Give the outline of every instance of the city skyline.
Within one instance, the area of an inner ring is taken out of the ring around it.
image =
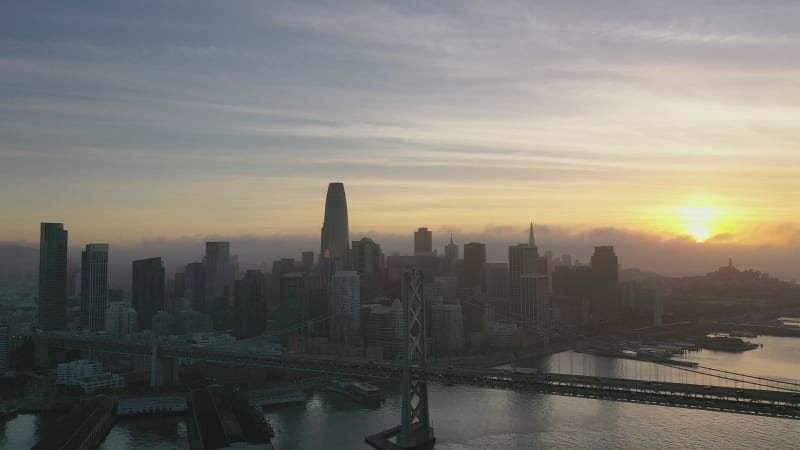
[[[543,239],[541,249],[553,251],[557,256],[563,253],[569,254],[577,262],[588,264],[595,245],[613,245],[624,258],[624,267],[654,271],[666,275],[684,276],[704,273],[726,264],[731,257],[740,267],[760,270],[785,280],[800,280],[800,266],[796,259],[796,248],[789,246],[780,248],[772,246],[701,245],[685,240],[655,240],[644,234],[613,228],[598,229],[575,233],[570,230],[537,222],[535,233]],[[186,264],[203,259],[205,243],[217,241],[231,242],[231,255],[238,255],[243,268],[258,268],[264,263],[286,257],[300,258],[302,252],[320,247],[320,234],[286,234],[270,236],[231,236],[219,235],[182,237],[177,239],[156,239],[143,241],[133,245],[114,245],[115,251],[110,254],[109,265],[119,269],[135,260],[161,255],[169,271],[182,269]],[[488,262],[507,262],[507,247],[529,241],[529,223],[511,227],[493,227],[478,233],[465,233],[458,228],[453,236],[459,248],[470,242],[486,243]],[[370,238],[382,246],[385,254],[413,254],[413,235],[416,228],[404,234],[386,234],[351,230],[350,234],[353,239]],[[433,229],[433,247],[442,257],[454,228]],[[72,263],[78,264],[85,243],[71,237],[69,247],[69,256]],[[37,244],[30,242],[13,243],[35,248]],[[76,235],[73,226],[69,234]]]
[[[31,225],[47,219],[71,224],[74,241],[132,245],[141,240],[220,234],[262,236],[298,230],[312,235],[318,227],[319,187],[334,178],[348,185],[352,230],[396,234],[421,226],[475,233],[547,216],[547,223],[574,232],[614,227],[661,240],[680,239],[737,245],[800,246],[796,192],[798,92],[794,87],[798,66],[784,56],[800,51],[800,36],[795,28],[800,8],[787,0],[758,5],[707,0],[700,2],[613,4],[601,10],[547,2],[535,5],[507,2],[489,9],[479,3],[400,6],[377,3],[341,2],[334,5],[234,5],[194,4],[191,13],[154,4],[149,8],[66,6],[53,1],[47,9],[16,3],[0,21],[8,37],[0,47],[4,84],[0,105],[0,190],[16,193],[0,199],[4,214],[3,241],[36,241]]]

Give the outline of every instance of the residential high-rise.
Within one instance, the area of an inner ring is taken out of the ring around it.
[[[230,246],[230,242],[206,242],[205,253],[205,299],[207,311],[211,311],[220,305],[227,306],[229,299],[232,295],[233,271],[231,263]]]
[[[346,262],[348,258],[349,246],[349,230],[347,202],[343,183],[335,182],[328,185],[324,216],[324,220],[321,232],[321,248],[320,257]]]
[[[165,308],[165,271],[160,257],[157,257],[134,261],[132,267],[132,298],[131,305],[137,313],[138,327],[141,331],[151,329],[152,323],[152,319],[156,312]]]
[[[87,244],[81,258],[81,308],[80,312],[81,328],[88,330],[96,331],[105,330],[105,316],[108,297],[108,260],[109,244]]]
[[[522,316],[521,279],[522,275],[537,273],[539,256],[535,242],[533,224],[531,224],[528,243],[509,247],[509,287],[510,313],[511,319],[520,320]]]
[[[464,244],[463,281],[463,287],[483,291],[485,290],[484,267],[486,263],[486,244],[473,242]]]
[[[138,321],[138,316],[135,310],[125,303],[121,302],[112,302],[106,311],[105,328],[111,337],[118,340],[124,339],[137,331]]]
[[[39,290],[39,297],[38,302],[39,310],[38,327],[44,330],[60,330],[64,328],[66,300],[67,270],[67,253],[68,231],[64,229],[62,223],[41,223],[40,230]]]
[[[432,246],[432,232],[426,228],[423,227],[418,229],[414,234],[414,255],[417,256],[431,255],[433,253]]]
[[[592,288],[591,308],[590,309],[593,320],[600,321],[613,321],[617,319],[620,301],[619,278],[619,270],[618,259],[614,251],[613,246],[597,246],[591,258]]]
[[[453,236],[451,232],[450,241],[445,247],[445,258],[452,261],[459,259],[459,249],[458,245],[454,244],[453,240]]]
[[[234,333],[238,339],[243,339],[261,335],[266,329],[267,314],[266,281],[264,276],[260,270],[248,270],[243,278],[234,282],[234,304],[236,320],[234,326]]]

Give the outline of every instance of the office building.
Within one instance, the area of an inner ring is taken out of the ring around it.
[[[384,360],[395,360],[402,357],[404,348],[403,319],[403,308],[400,300],[395,299],[390,306],[375,304],[365,305],[362,309],[362,314],[364,326],[365,345],[368,353],[381,356]]]
[[[75,384],[77,380],[84,378],[89,378],[98,376],[102,374],[102,364],[100,361],[88,360],[77,360],[69,362],[61,363],[57,364],[56,379],[56,384],[61,385],[71,385]]]
[[[597,246],[591,258],[592,285],[591,311],[592,319],[596,321],[615,321],[618,317],[620,302],[619,277],[619,264],[613,246]]]
[[[230,242],[206,242],[205,251],[205,278],[204,276],[205,287],[204,291],[205,297],[205,309],[200,311],[214,311],[220,309],[225,309],[232,294],[233,272],[233,267],[231,263],[230,246]]]
[[[314,252],[312,251],[303,251],[301,254],[301,265],[305,268],[309,270],[313,268],[314,264]]]
[[[508,299],[509,291],[509,271],[507,263],[488,263],[484,266],[486,289],[486,293],[488,297],[500,299]]]
[[[105,313],[105,328],[113,340],[121,340],[125,339],[138,331],[138,316],[135,310],[125,303],[121,302],[111,302]]]
[[[486,244],[473,242],[464,244],[463,281],[463,287],[482,292],[485,290],[484,267],[486,263]]]
[[[464,321],[462,305],[456,304],[431,305],[431,337],[433,341],[432,345],[435,353],[438,356],[456,355],[464,352],[465,348]]]
[[[321,244],[320,257],[329,259],[342,261],[344,265],[347,264],[349,249],[349,229],[347,203],[344,185],[338,182],[329,183],[326,199],[323,225],[321,232]]]
[[[352,269],[358,273],[361,279],[361,298],[366,300],[382,294],[384,290],[384,256],[380,245],[376,243],[371,239],[366,237],[360,240],[352,242]]]
[[[521,320],[523,307],[521,293],[521,279],[522,275],[536,274],[539,266],[538,260],[539,260],[538,250],[535,243],[533,224],[531,224],[528,243],[509,247],[509,297],[510,309],[509,313],[512,320]]]
[[[455,276],[434,276],[433,281],[441,286],[441,290],[443,299],[445,303],[455,303],[456,301],[458,289],[458,278]]]
[[[525,325],[537,324],[541,324],[550,320],[550,309],[549,276],[538,274],[524,274],[520,276],[520,319]]]
[[[414,256],[424,256],[433,254],[432,239],[432,232],[427,229],[429,228],[419,228],[414,234]]]
[[[165,274],[161,258],[156,257],[135,261],[133,262],[132,279],[132,298],[131,305],[137,313],[138,326],[139,330],[150,330],[152,326],[152,319],[156,312],[165,308]]]
[[[183,296],[189,306],[195,310],[201,312],[208,312],[205,300],[205,267],[203,263],[198,262],[194,262],[186,265],[184,269],[184,291]]]
[[[359,343],[361,316],[360,277],[356,271],[337,271],[334,276],[334,297],[331,322],[330,339],[332,343],[355,345]]]
[[[261,335],[266,330],[267,314],[267,285],[265,277],[260,270],[248,270],[243,278],[234,282],[234,300],[235,316],[234,333],[238,339],[244,339]]]
[[[561,264],[565,266],[571,266],[572,264],[572,258],[570,254],[566,254],[566,253],[562,255],[561,260]]]
[[[357,272],[353,271],[337,271],[334,276],[334,303],[333,314],[336,316],[346,317],[358,322],[361,308],[360,299],[360,278]]]
[[[168,312],[164,310],[160,310],[153,315],[151,328],[154,336],[158,337],[161,336],[168,336],[174,333],[174,317]]]
[[[87,244],[81,256],[81,308],[80,312],[81,328],[86,330],[99,331],[105,329],[105,316],[108,299],[108,260],[109,244]]]
[[[102,365],[99,361],[81,360],[58,364],[57,369],[57,378],[56,385],[79,386],[85,394],[90,394],[100,389],[120,389],[125,387],[124,376],[102,371]]]
[[[445,247],[445,252],[444,252],[446,260],[454,261],[459,258],[459,249],[458,245],[454,244],[453,240],[453,236],[451,232],[450,241]]]
[[[66,300],[67,276],[67,259],[68,231],[64,229],[62,223],[41,223],[40,230],[39,288],[39,297],[38,301],[39,311],[38,325],[41,330],[60,330],[64,329]]]
[[[310,318],[309,301],[309,287],[307,281],[307,275],[297,272],[292,272],[281,276],[280,280],[279,299],[279,328],[288,333],[307,334],[311,325],[308,322]]]

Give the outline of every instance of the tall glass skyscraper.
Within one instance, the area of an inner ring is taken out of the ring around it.
[[[321,246],[320,257],[346,262],[348,258],[349,244],[349,229],[347,205],[345,190],[343,184],[338,182],[329,183],[327,194],[325,207],[324,220],[321,232]]]
[[[64,328],[66,297],[67,252],[68,232],[61,223],[41,223],[40,232],[39,296],[39,312],[38,327],[44,330],[60,330]]]
[[[81,265],[81,328],[96,331],[105,329],[105,316],[108,292],[108,258],[109,244],[86,244],[86,249],[82,252]]]

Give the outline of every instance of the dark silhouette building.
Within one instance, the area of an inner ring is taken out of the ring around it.
[[[297,272],[285,274],[280,278],[280,287],[278,325],[283,333],[281,337],[284,341],[289,334],[301,335],[305,336],[309,334],[311,330],[308,321],[310,317],[309,290],[307,275]]]
[[[342,183],[335,182],[329,184],[326,199],[324,216],[324,220],[321,232],[321,249],[320,254],[321,258],[326,258],[345,262],[348,258],[349,244],[349,229],[347,203],[344,187]]]
[[[473,242],[464,244],[463,277],[462,287],[469,288],[476,290],[485,291],[484,267],[486,263],[486,244]]]
[[[536,246],[533,228],[533,224],[531,223],[528,243],[509,247],[509,304],[510,308],[509,315],[512,320],[520,320],[522,316],[522,310],[521,279],[522,275],[532,275],[537,273],[539,266],[539,259],[538,250]]]
[[[41,223],[40,230],[39,288],[39,297],[38,301],[39,309],[38,327],[44,330],[62,330],[64,326],[66,301],[67,273],[67,259],[68,231],[64,229],[62,223]]]
[[[132,297],[131,306],[137,313],[138,328],[141,330],[151,329],[153,317],[157,311],[164,310],[165,306],[165,273],[160,256],[141,260],[134,261],[132,265]]]
[[[205,255],[205,290],[206,309],[213,311],[221,306],[227,306],[228,300],[232,293],[233,272],[231,263],[230,246],[230,242],[206,242]]]
[[[356,271],[361,278],[361,286],[360,299],[366,300],[383,293],[384,265],[384,257],[380,245],[376,243],[371,239],[366,237],[360,240],[352,242],[352,269]]]
[[[314,252],[312,251],[305,251],[301,253],[301,265],[306,268],[310,270],[314,265]]]
[[[487,296],[502,299],[508,299],[509,274],[508,263],[487,263],[484,267],[484,277],[486,284],[486,292]]]
[[[108,260],[109,244],[87,244],[81,258],[81,328],[88,330],[96,331],[105,330],[105,316],[108,297]]]
[[[620,301],[619,278],[619,270],[618,259],[614,251],[613,246],[597,246],[591,258],[592,284],[591,313],[593,320],[600,321],[615,321],[618,317]]]
[[[417,256],[431,255],[433,253],[432,246],[432,232],[426,228],[419,228],[414,234],[414,255]]]
[[[261,335],[265,330],[267,317],[266,280],[260,270],[248,270],[243,279],[234,281],[234,298],[235,318],[234,331],[237,338],[242,339]]]
[[[205,268],[203,263],[198,262],[194,262],[186,265],[184,269],[184,283],[183,296],[186,301],[194,310],[205,313],[209,313],[205,299]]]
[[[459,249],[458,245],[454,244],[453,240],[453,236],[451,232],[450,241],[445,247],[445,258],[452,261],[459,259]]]

